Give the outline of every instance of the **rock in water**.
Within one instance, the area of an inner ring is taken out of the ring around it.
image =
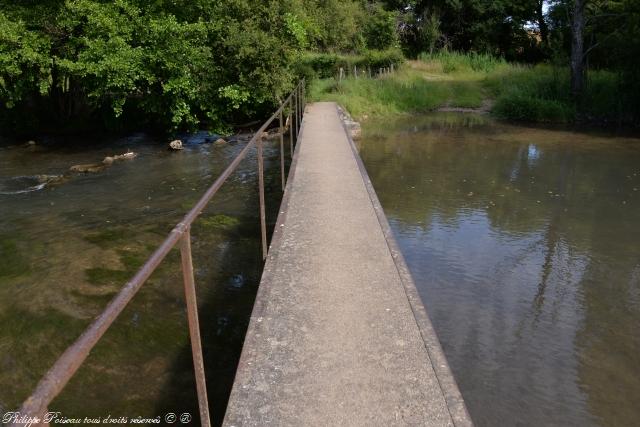
[[[351,135],[352,139],[359,139],[361,136],[362,131],[361,130],[361,126],[359,122],[346,120],[345,124]]]
[[[125,153],[120,155],[110,156],[105,157],[102,163],[108,166],[112,165],[115,161],[122,160],[129,160],[133,159],[137,157],[137,153],[129,151]]]
[[[23,145],[26,147],[31,147],[36,146],[36,142],[32,140],[28,141]]]
[[[173,150],[182,150],[183,148],[183,144],[181,140],[173,140],[175,141],[171,141],[169,145],[169,148]]]
[[[71,172],[82,173],[95,173],[103,171],[106,167],[106,165],[101,163],[97,163],[99,164],[84,164],[71,166],[70,169]]]
[[[127,151],[127,152],[121,155],[118,155],[114,156],[114,160],[130,160],[135,158],[136,156],[137,158],[137,153],[129,151]]]
[[[34,175],[35,179],[41,184],[50,185],[58,185],[63,183],[67,181],[69,179],[63,175]]]
[[[227,144],[227,141],[225,139],[221,138],[217,139],[214,143],[216,145],[223,145]]]
[[[280,132],[277,130],[270,132],[263,132],[262,137],[262,139],[269,140],[274,140],[279,138],[280,136]]]

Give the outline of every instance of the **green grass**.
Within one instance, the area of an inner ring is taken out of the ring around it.
[[[497,116],[505,119],[538,122],[574,122],[578,117],[578,113],[585,121],[609,122],[622,120],[627,122],[626,111],[630,111],[626,104],[626,95],[623,90],[620,78],[616,73],[600,70],[589,70],[585,94],[578,110],[570,95],[570,77],[568,69],[542,64],[532,67],[513,66],[508,69],[491,75],[485,83],[496,100],[493,112]]]
[[[545,122],[571,122],[575,116],[575,110],[569,95],[569,77],[567,72],[559,69],[543,65],[533,67],[514,66],[488,76],[485,83],[496,101],[493,110],[494,115],[506,119],[518,121]]]
[[[567,123],[581,119],[592,122],[630,122],[639,115],[633,113],[633,95],[624,90],[619,74],[607,71],[589,70],[585,94],[578,110],[570,95],[568,68],[542,64],[534,66],[512,64],[489,55],[473,53],[440,52],[431,55],[421,54],[418,61],[409,61],[394,74],[375,79],[358,79],[348,78],[338,82],[334,78],[313,80],[310,89],[310,99],[317,101],[335,101],[342,105],[357,119],[373,116],[386,116],[407,113],[421,113],[435,110],[440,107],[453,107],[476,108],[482,105],[483,100],[494,100],[492,114],[500,118],[513,121]]]
[[[360,118],[367,116],[382,116],[405,113],[417,113],[430,111],[444,105],[455,107],[479,107],[485,95],[482,86],[471,80],[433,80],[421,70],[412,66],[404,66],[394,74],[374,79],[361,78],[357,79],[350,78],[339,81],[332,79],[320,79],[313,82],[310,89],[310,98],[316,101],[335,101],[342,105],[353,115]]]
[[[447,74],[464,72],[489,73],[497,69],[508,67],[508,63],[503,59],[491,55],[472,52],[468,53],[464,53],[447,51],[442,51],[432,54],[422,53],[418,59],[425,63],[441,63],[442,71]]]

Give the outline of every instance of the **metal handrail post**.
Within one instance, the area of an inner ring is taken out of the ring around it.
[[[264,180],[263,146],[263,141],[261,136],[257,140],[258,171],[259,185],[260,214],[261,232],[263,259],[266,259],[268,250],[267,246],[266,223],[265,203]]]
[[[283,113],[281,109],[279,116],[279,131],[280,153],[281,179],[282,189],[284,192],[285,186],[285,165],[284,142],[284,136]]]
[[[297,110],[298,118],[298,129],[296,129],[296,142],[300,136],[300,103],[301,105],[300,98],[300,85],[299,83],[296,89],[296,99],[298,100],[296,104],[298,107],[298,112]]]
[[[299,120],[298,116],[299,100],[297,95],[297,91],[298,87],[297,86],[294,90],[295,112],[294,111],[295,121],[295,136],[296,144],[297,144]]]
[[[292,106],[292,102],[293,101],[289,100],[289,108],[288,113],[289,129],[290,149],[290,155],[292,159],[293,157],[294,152],[293,137],[293,127]]]
[[[190,227],[187,227],[180,242],[180,247],[185,294],[185,299],[187,308],[188,322],[196,383],[199,409],[202,427],[210,427],[209,407],[208,402],[201,340],[198,314],[198,310],[193,268],[190,238]]]
[[[302,113],[303,118],[304,116],[306,105],[306,81],[304,78],[302,81],[302,98],[303,100]]]

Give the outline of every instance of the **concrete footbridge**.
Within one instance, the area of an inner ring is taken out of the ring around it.
[[[211,425],[198,312],[197,291],[191,247],[191,226],[249,153],[256,150],[262,250],[266,262],[223,424],[229,426],[386,426],[406,425],[467,427],[472,425],[464,402],[400,251],[354,144],[335,103],[305,103],[305,80],[301,80],[287,97],[140,268],[48,370],[8,425],[23,427],[25,419],[32,425],[49,425],[47,417],[56,407],[54,401],[91,353],[94,347],[153,273],[173,249],[179,249],[200,422],[203,427]],[[265,211],[264,142],[276,126],[280,150],[280,171],[284,195],[275,229],[269,246]],[[285,173],[285,133],[293,156],[288,177]]]
[[[472,426],[463,400],[409,272],[392,236],[388,223],[355,146],[342,122],[337,105],[333,103],[314,103],[306,107],[295,154],[249,327],[224,422],[226,426],[379,426],[406,425],[437,426]]]

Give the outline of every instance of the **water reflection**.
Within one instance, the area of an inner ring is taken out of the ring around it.
[[[366,127],[361,149],[362,157],[428,309],[474,420],[480,426],[509,425],[633,425],[640,416],[640,321],[640,226],[640,140],[636,139],[505,125],[477,115],[435,114],[420,119],[408,118]]]

